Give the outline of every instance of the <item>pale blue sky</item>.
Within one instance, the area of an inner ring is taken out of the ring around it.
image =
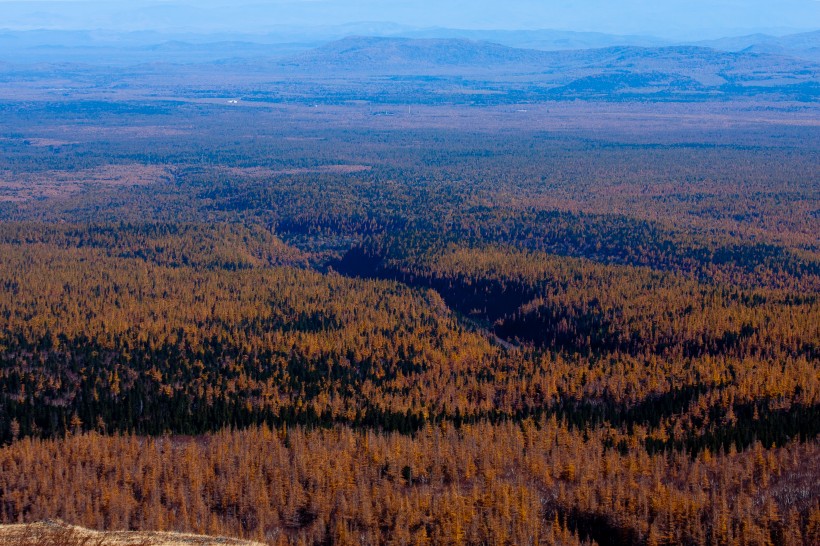
[[[483,29],[552,29],[679,36],[695,33],[713,35],[742,33],[746,31],[779,31],[820,29],[820,0],[810,0],[268,0],[110,0],[106,2],[95,0],[0,0],[0,28],[25,29],[40,28],[63,29],[163,30],[262,32],[280,25],[323,26],[365,21],[393,22],[416,27],[441,27]]]

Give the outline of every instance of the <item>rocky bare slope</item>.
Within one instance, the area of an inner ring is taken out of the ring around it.
[[[48,521],[31,524],[0,525],[0,543],[9,546],[261,546],[260,543],[227,538],[175,533],[117,531],[119,532],[99,532],[55,521]]]

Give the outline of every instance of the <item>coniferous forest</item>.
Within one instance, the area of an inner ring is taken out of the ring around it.
[[[0,110],[0,523],[56,519],[96,529],[178,531],[253,539],[269,544],[381,544],[820,545],[820,145],[816,101],[597,102],[560,101],[526,111],[503,104],[432,103],[416,107],[286,101],[237,106],[203,99],[199,87],[180,100],[163,99],[162,81],[156,99],[2,98]]]

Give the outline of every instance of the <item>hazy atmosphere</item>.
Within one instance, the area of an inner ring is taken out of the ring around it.
[[[388,23],[418,28],[439,27],[470,29],[552,29],[629,34],[635,33],[682,39],[706,38],[752,32],[787,33],[820,28],[820,2],[813,0],[618,0],[512,0],[508,1],[482,0],[279,0],[264,2],[230,2],[225,0],[183,1],[141,1],[133,0],[102,2],[93,0],[39,1],[4,1],[0,3],[0,28],[19,30],[28,29],[105,29],[125,31],[159,30],[164,31],[264,33],[285,26],[307,27],[332,26],[363,22]]]
[[[820,545],[820,2],[813,0],[340,0],[0,1],[0,543],[4,546],[816,546]]]

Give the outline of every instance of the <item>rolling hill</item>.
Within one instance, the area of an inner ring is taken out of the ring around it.
[[[820,31],[811,32],[781,36],[774,36],[763,34],[755,34],[744,36],[723,38],[699,43],[699,45],[725,51],[737,51],[774,54],[793,57],[820,62]]]
[[[777,94],[808,100],[819,99],[820,65],[809,60],[753,51],[724,51],[692,45],[653,47],[620,46],[585,50],[553,51],[514,48],[490,42],[461,39],[434,39],[351,37],[333,42],[274,64],[278,70],[292,70],[315,77],[322,74],[356,74],[372,76],[436,76],[446,78],[470,78],[484,83],[495,82],[499,92],[527,88],[526,95],[535,92],[542,98],[584,97],[607,98],[630,96],[707,97],[756,93]]]

